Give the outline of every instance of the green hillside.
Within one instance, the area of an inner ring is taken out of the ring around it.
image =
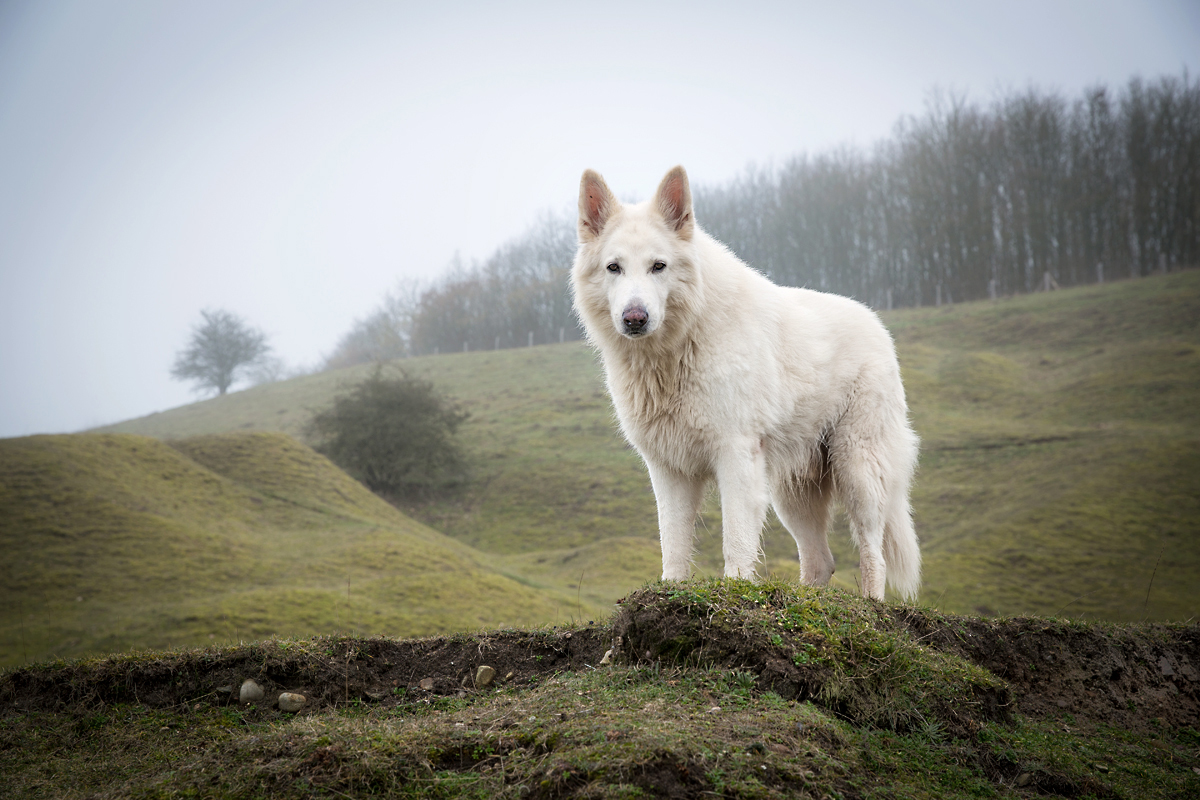
[[[317,633],[413,635],[569,619],[590,611],[569,599],[525,586],[497,572],[481,553],[415,522],[375,496],[310,449],[282,434],[236,433],[165,442],[136,435],[82,434],[0,440],[0,547],[5,555],[0,581],[0,666],[50,657],[148,647],[158,648]]]
[[[923,601],[953,612],[996,614],[1064,614],[1120,620],[1189,618],[1200,607],[1200,271],[977,303],[889,312],[883,317],[896,336],[915,425],[924,442],[913,502],[926,561]],[[417,358],[399,364],[459,399],[472,416],[461,430],[474,464],[472,483],[461,498],[407,510],[437,530],[488,553],[509,573],[597,604],[611,601],[656,575],[659,569],[653,496],[644,469],[616,432],[595,355],[581,344]],[[263,386],[106,428],[167,438],[242,429],[282,430],[299,436],[310,414],[369,371],[360,367]],[[719,570],[719,510],[710,498],[699,529],[697,565],[703,573]],[[798,573],[792,540],[772,521],[765,543],[769,571],[788,578]],[[831,539],[839,567],[834,582],[854,588],[856,559],[841,518]]]

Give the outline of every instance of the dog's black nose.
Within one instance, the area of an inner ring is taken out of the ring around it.
[[[626,332],[632,335],[636,335],[642,333],[648,322],[648,314],[645,308],[641,306],[631,306],[623,312],[622,320]]]

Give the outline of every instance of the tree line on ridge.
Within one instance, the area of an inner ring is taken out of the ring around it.
[[[1099,85],[1072,99],[1036,89],[1008,92],[985,107],[955,95],[935,94],[923,116],[901,119],[891,136],[868,149],[845,147],[815,155],[799,155],[778,166],[749,168],[727,184],[694,187],[696,222],[775,282],[847,295],[880,309],[960,301],[1034,291],[1050,280],[1063,286],[1138,276],[1200,264],[1200,85],[1186,73],[1146,81],[1136,77],[1118,92]],[[326,359],[326,368],[440,352],[516,347],[581,338],[571,311],[567,280],[576,247],[575,213],[549,213],[483,261],[467,265],[458,260],[433,284],[401,283],[370,316],[356,322]]]

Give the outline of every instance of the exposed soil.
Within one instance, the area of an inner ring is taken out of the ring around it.
[[[228,649],[195,651],[151,657],[127,656],[55,666],[20,668],[0,678],[0,702],[5,712],[60,709],[64,706],[135,702],[159,708],[198,702],[236,703],[241,682],[251,678],[262,686],[268,699],[286,691],[305,695],[307,710],[354,702],[393,704],[409,701],[423,693],[443,695],[474,691],[475,669],[484,663],[496,670],[496,683],[524,682],[542,675],[596,664],[610,644],[606,626],[593,626],[537,632],[507,631],[471,636],[436,637],[412,640],[320,638],[298,643],[267,642]]]
[[[909,609],[893,609],[892,618],[926,645],[959,655],[991,671],[1010,685],[1018,712],[1034,717],[1066,712],[1078,717],[1141,731],[1156,719],[1170,727],[1200,727],[1200,624],[1176,625],[1153,624],[1118,626],[1083,625],[1037,618],[989,619],[965,617],[944,618]]]

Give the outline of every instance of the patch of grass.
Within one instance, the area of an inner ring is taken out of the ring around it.
[[[914,490],[915,517],[925,556],[924,599],[948,611],[994,614],[1063,614],[1115,620],[1188,618],[1200,610],[1200,540],[1192,535],[1200,525],[1200,477],[1195,454],[1200,451],[1200,270],[977,303],[883,313],[895,336],[915,426],[922,438],[922,456]],[[403,362],[404,367],[459,400],[472,417],[460,429],[474,470],[461,498],[406,508],[423,522],[496,558],[505,571],[528,583],[606,604],[658,575],[654,498],[644,469],[616,431],[596,356],[580,343],[428,357]],[[362,379],[371,367],[360,367],[260,387],[110,427],[168,438],[246,428],[300,433],[312,411],[326,406],[339,389]],[[763,573],[792,578],[798,574],[795,544],[773,517],[765,530]],[[697,572],[720,574],[720,510],[710,496],[697,529]],[[836,518],[830,542],[838,564],[834,585],[854,590],[859,577],[845,519]]]

